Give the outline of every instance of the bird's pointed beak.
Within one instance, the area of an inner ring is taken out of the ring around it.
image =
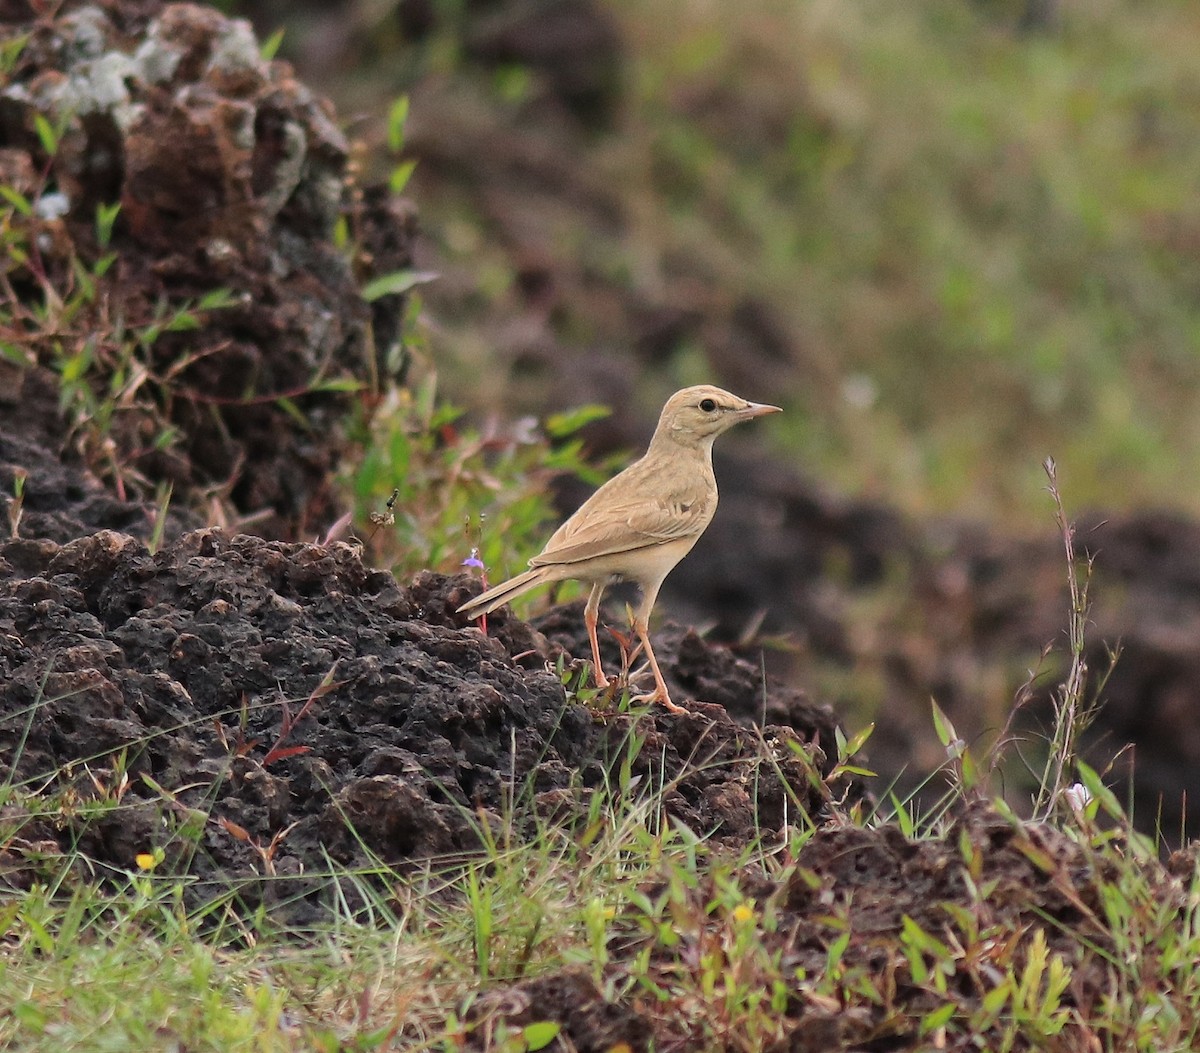
[[[737,411],[737,416],[739,420],[747,420],[774,413],[782,412],[781,407],[772,405],[747,402],[744,408]]]

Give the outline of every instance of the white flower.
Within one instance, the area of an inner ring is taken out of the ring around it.
[[[58,219],[67,214],[70,208],[70,201],[66,194],[59,192],[50,192],[39,197],[35,204],[35,211],[40,218],[51,221]]]
[[[1065,796],[1073,811],[1077,813],[1082,812],[1087,805],[1092,799],[1092,795],[1085,785],[1077,782],[1065,790]]]

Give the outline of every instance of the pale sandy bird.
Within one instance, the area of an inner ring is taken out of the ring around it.
[[[600,689],[609,686],[601,665],[597,635],[598,610],[604,587],[615,581],[629,581],[638,584],[642,597],[633,614],[633,626],[655,677],[656,692],[647,697],[678,713],[684,711],[672,702],[649,640],[647,621],[665,577],[691,549],[712,520],[719,499],[712,462],[712,447],[716,437],[737,423],[779,411],[779,407],[749,402],[714,386],[702,385],[681,389],[667,400],[645,455],[599,488],[551,537],[541,553],[529,561],[531,569],[493,587],[460,607],[458,612],[479,618],[534,587],[566,579],[582,580],[592,586],[585,608],[585,622],[592,650],[595,681]]]

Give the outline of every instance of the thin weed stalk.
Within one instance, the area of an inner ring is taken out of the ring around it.
[[[1095,698],[1088,700],[1088,668],[1085,639],[1090,607],[1088,595],[1095,556],[1089,555],[1081,561],[1075,550],[1075,528],[1067,516],[1058,483],[1056,462],[1048,457],[1043,466],[1048,479],[1048,490],[1054,503],[1056,523],[1063,543],[1066,560],[1069,612],[1067,632],[1069,657],[1069,666],[1064,680],[1053,696],[1054,718],[1047,759],[1040,779],[1033,811],[1035,818],[1047,819],[1064,798],[1065,790],[1073,778],[1081,738],[1095,718],[1098,709]]]

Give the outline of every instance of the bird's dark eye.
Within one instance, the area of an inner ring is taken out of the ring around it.
[[[711,413],[715,411],[717,407],[716,402],[710,398],[704,398],[699,404],[699,408],[706,413]]]

